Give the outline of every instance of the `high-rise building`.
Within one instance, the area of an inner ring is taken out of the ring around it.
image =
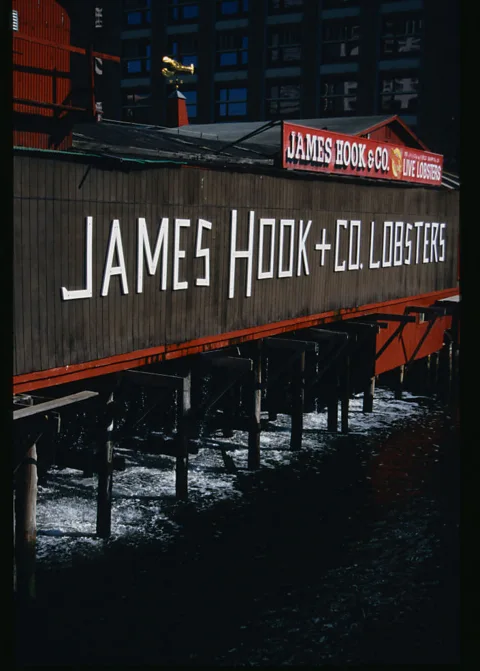
[[[432,151],[445,154],[452,170],[458,167],[459,103],[459,12],[457,0],[399,0],[392,2],[377,0],[123,0],[121,118],[126,121],[159,125],[166,124],[166,100],[172,88],[161,73],[163,56],[168,55],[185,64],[195,66],[195,75],[184,75],[181,90],[186,97],[190,123],[202,123],[263,120],[398,114],[424,141]]]

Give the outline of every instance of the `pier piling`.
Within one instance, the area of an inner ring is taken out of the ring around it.
[[[292,450],[297,450],[301,448],[303,427],[304,395],[305,361],[305,351],[301,351],[295,363],[292,382],[292,410],[291,433],[291,442],[290,446]]]
[[[338,432],[338,390],[336,382],[331,385],[327,406],[327,427],[328,431],[333,432]]]
[[[176,466],[175,471],[175,481],[176,499],[184,501],[188,500],[188,423],[190,419],[191,409],[191,372],[189,371],[187,375],[183,377],[182,386],[178,391],[178,425]]]
[[[345,434],[348,433],[349,427],[349,423],[348,419],[349,413],[350,385],[350,357],[347,355],[345,359],[344,371],[343,371],[341,387],[341,432]]]
[[[403,395],[404,384],[405,370],[405,365],[400,365],[396,371],[395,370],[396,376],[395,391],[394,396],[396,400],[401,400]]]
[[[114,395],[113,391],[104,396],[105,406],[99,418],[98,443],[98,482],[97,505],[97,514],[96,531],[98,536],[105,539],[110,536],[111,530],[112,491],[113,477],[113,441],[114,419]]]
[[[364,390],[363,399],[363,413],[373,413],[373,404],[375,388],[375,376],[372,376],[366,386]]]
[[[248,436],[248,469],[253,470],[259,468],[260,464],[261,403],[262,389],[262,345],[260,340],[253,347],[253,367],[251,375],[252,385],[252,402],[250,426]]]
[[[15,531],[14,535],[15,549],[15,570],[16,590],[19,597],[22,601],[34,600],[36,591],[35,582],[36,534],[36,511],[38,475],[37,470],[37,448],[35,442],[27,452],[18,469],[16,475],[15,508]]]

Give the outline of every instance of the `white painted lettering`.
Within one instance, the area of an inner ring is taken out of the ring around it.
[[[420,245],[421,233],[420,229],[422,229],[424,224],[424,222],[415,222],[414,225],[416,229],[416,259],[415,263],[418,264],[419,262]]]
[[[365,154],[366,150],[366,146],[365,144],[361,144],[360,146],[359,144],[359,152],[358,167],[361,168],[367,168]]]
[[[351,220],[350,224],[349,241],[348,270],[360,270],[360,257],[361,235],[361,220]],[[356,252],[355,261],[353,258],[353,242],[354,234],[353,236],[354,229],[356,232]]]
[[[249,225],[248,248],[244,251],[238,251],[236,248],[237,226],[237,210],[232,210],[231,215],[231,233],[230,256],[229,289],[229,298],[234,298],[235,278],[235,269],[236,259],[247,259],[246,288],[246,296],[251,297],[252,275],[253,256],[254,234],[254,211],[249,211]]]
[[[335,145],[336,143],[336,152],[335,165],[338,166],[343,166],[343,146],[344,142],[343,140],[339,140],[337,139]]]
[[[180,234],[181,228],[190,228],[190,219],[175,219],[174,243],[173,284],[173,290],[186,290],[188,287],[188,281],[179,281],[179,263],[180,259],[185,259],[186,254],[185,250],[180,249]]]
[[[348,140],[344,142],[343,153],[343,158],[344,164],[347,168],[350,164],[351,160],[351,145],[349,141]]]
[[[295,142],[296,132],[291,130],[289,138],[290,143],[288,147],[286,152],[288,160],[289,159],[293,159],[295,155]]]
[[[325,139],[322,135],[317,138],[318,148],[318,152],[317,161],[320,163],[324,163],[325,159],[325,150],[324,152]]]
[[[338,257],[339,257],[340,245],[340,228],[348,228],[348,221],[340,219],[336,221],[335,250],[335,262],[334,271],[346,271],[346,262],[345,260],[340,264]]]
[[[114,219],[111,226],[107,255],[107,259],[104,271],[101,295],[106,296],[108,295],[110,280],[112,276],[121,275],[122,290],[123,294],[128,294],[128,288],[125,263],[123,249],[119,219]],[[116,250],[117,252],[119,266],[113,266],[113,259]]]
[[[393,222],[384,222],[383,237],[382,267],[392,267],[393,247]],[[387,236],[388,238],[388,247],[387,244]],[[388,252],[388,258],[387,255],[387,250]]]
[[[413,228],[412,224],[408,223],[406,224],[405,241],[405,245],[408,251],[408,256],[405,256],[404,260],[404,264],[409,265],[411,264],[412,247],[412,243],[410,238],[410,234],[413,229]]]
[[[300,132],[297,135],[297,146],[295,155],[295,159],[298,160],[305,160],[305,154],[304,147],[303,136]]]
[[[264,279],[270,279],[274,277],[274,263],[275,241],[275,230],[276,220],[274,219],[260,218],[259,244],[258,259],[258,272],[257,276],[259,280]],[[270,264],[268,270],[263,270],[264,248],[264,233],[265,227],[270,227],[271,230],[270,235]]]
[[[304,271],[305,275],[310,275],[309,270],[308,259],[305,246],[308,235],[312,224],[311,220],[308,221],[305,231],[304,230],[304,224],[303,220],[300,220],[300,226],[298,244],[297,267],[297,276],[301,276],[302,266],[303,263]]]
[[[445,235],[446,229],[446,224],[441,222],[440,227],[440,233],[439,238],[441,253],[438,260],[442,262],[445,261],[445,246],[446,248],[444,233]]]
[[[438,262],[438,258],[437,241],[438,234],[439,224],[435,222],[432,222],[431,227],[432,232],[431,245],[430,256],[431,262]]]
[[[404,226],[404,222],[395,222],[394,235],[394,245],[393,266],[401,266],[403,263],[403,246]]]
[[[293,277],[294,249],[295,220],[280,219],[279,253],[278,278]],[[289,264],[286,270],[283,267],[284,232],[286,228],[290,228],[289,255]]]
[[[423,263],[429,263],[430,261],[428,254],[430,243],[429,233],[431,224],[429,223],[425,223],[424,230],[423,253]]]
[[[137,262],[137,293],[143,293],[143,270],[144,258],[146,258],[148,272],[151,276],[155,274],[159,259],[161,250],[163,249],[162,264],[162,272],[161,289],[166,291],[167,277],[168,230],[169,222],[168,218],[163,218],[158,232],[153,256],[152,254],[148,235],[148,231],[145,218],[138,218]]]
[[[317,159],[317,136],[306,133],[306,160],[315,162]]]
[[[204,229],[208,230],[212,230],[212,223],[200,218],[198,221],[196,247],[196,258],[204,258],[204,277],[196,279],[196,286],[210,286],[210,252],[209,248],[202,248],[202,233]]]
[[[370,237],[370,247],[369,264],[369,268],[376,269],[380,268],[380,261],[373,262],[374,243],[375,233],[375,222],[373,221],[371,222]]]
[[[331,137],[327,137],[325,141],[325,162],[326,164],[330,164],[332,158],[333,146],[333,140]]]
[[[63,300],[70,300],[86,298],[91,298],[93,289],[92,255],[93,249],[92,240],[93,220],[93,216],[86,216],[86,241],[85,282],[86,288],[77,290],[68,290],[64,287],[61,287],[62,296]]]

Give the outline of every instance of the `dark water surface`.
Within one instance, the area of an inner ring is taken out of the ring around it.
[[[460,449],[458,419],[427,400],[424,414],[364,435],[331,436],[331,449],[324,453],[300,452],[290,464],[261,470],[253,476],[238,470],[235,486],[243,492],[242,497],[220,500],[204,511],[190,504],[167,503],[178,528],[175,541],[166,548],[151,539],[133,547],[125,543],[105,543],[104,552],[93,560],[74,561],[65,566],[39,565],[37,579],[38,601],[29,613],[17,614],[17,631],[30,633],[17,644],[17,664],[70,665],[168,665],[257,666],[342,664],[459,663],[459,499]]]

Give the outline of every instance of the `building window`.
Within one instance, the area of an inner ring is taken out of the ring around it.
[[[151,71],[151,45],[148,41],[142,40],[130,40],[123,40],[122,49],[122,77],[135,76],[149,76]]]
[[[230,18],[235,18],[239,17],[244,16],[248,13],[248,0],[217,0],[217,18],[221,19]]]
[[[396,73],[384,76],[381,81],[381,108],[382,112],[392,113],[396,114],[417,113],[419,82],[418,77],[412,73],[406,73],[400,74]]]
[[[126,12],[126,10],[134,10],[150,8],[151,6],[151,0],[123,0],[123,8]]]
[[[196,68],[198,64],[198,58],[197,54],[198,50],[198,40],[197,33],[188,33],[180,35],[170,36],[168,44],[169,53],[174,59],[187,66],[192,65]]]
[[[323,28],[322,61],[325,63],[330,63],[355,60],[359,55],[359,25],[357,19],[343,19],[345,20],[324,21]]]
[[[292,11],[298,11],[303,8],[304,4],[304,0],[269,0],[268,7],[269,14],[282,13]]]
[[[322,77],[321,84],[321,93],[320,112],[321,116],[343,116],[354,115],[356,111],[357,93],[357,81],[351,78],[346,79],[345,75],[341,77]]]
[[[217,67],[226,69],[237,68],[244,66],[248,63],[248,37],[239,31],[233,32],[219,31],[217,34],[217,49],[216,53]]]
[[[268,32],[268,65],[275,66],[289,65],[295,63],[299,63],[301,59],[301,27],[297,25],[282,25],[271,27]]]
[[[384,17],[382,24],[382,35],[381,40],[383,58],[391,58],[406,55],[407,57],[413,54],[418,54],[421,48],[423,25],[423,21],[419,13],[401,15]]]
[[[216,105],[216,121],[225,121],[245,118],[247,113],[247,87],[221,86],[217,86]]]
[[[168,8],[169,20],[172,22],[180,22],[197,21],[199,14],[199,3],[186,0],[170,0]]]
[[[186,97],[186,102],[187,112],[189,120],[194,120],[197,116],[197,91],[193,89],[189,89],[185,90],[182,86],[181,90],[182,94]]]
[[[128,28],[151,26],[151,0],[124,0],[123,9],[124,7],[124,26]]]
[[[323,0],[322,9],[343,8],[354,6],[360,4],[361,0]]]
[[[276,82],[272,82],[267,85],[266,112],[267,119],[277,119],[300,118],[300,84],[296,82],[286,82],[280,83]]]

